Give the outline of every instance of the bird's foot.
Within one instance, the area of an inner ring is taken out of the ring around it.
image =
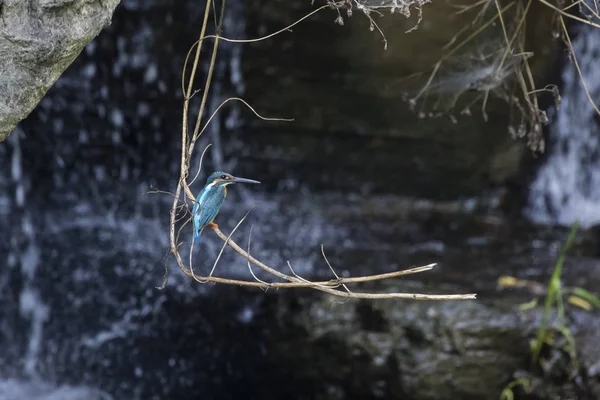
[[[215,230],[213,229],[218,229],[218,224],[214,223],[215,222],[210,222],[209,224],[211,228],[211,229]]]

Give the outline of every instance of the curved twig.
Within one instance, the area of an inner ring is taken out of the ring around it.
[[[325,254],[323,245],[321,245],[321,253],[328,266],[338,281],[341,281],[341,279],[337,274],[334,269],[331,265]],[[341,286],[345,288],[345,290],[349,293],[351,292],[347,286],[346,285],[346,284],[341,283]]]
[[[208,149],[212,144],[209,143],[205,148],[201,155],[201,157],[199,163],[197,172],[192,180],[188,185],[189,186],[190,186],[195,182],[199,175],[201,171],[203,159],[205,154]]]
[[[331,7],[328,5],[324,5],[309,13],[293,23],[275,32],[265,36],[257,38],[251,39],[232,39],[224,37],[217,35],[209,35],[201,37],[200,41],[206,39],[213,38],[222,40],[226,42],[235,43],[249,43],[256,42],[268,39],[286,31],[288,31],[294,26],[306,19],[321,11],[326,8]],[[195,44],[199,43],[197,41]]]
[[[574,49],[566,26],[563,18],[561,15],[560,19],[562,28],[565,36],[568,42],[570,51],[577,71],[587,97],[590,103],[598,115],[600,115],[600,110],[595,102],[592,98],[588,89],[587,84],[582,72]]]
[[[256,281],[261,283],[267,286],[268,287],[264,289],[265,291],[266,292],[270,286],[270,284],[262,280],[255,275],[251,266],[251,262],[247,260],[247,265],[250,272],[253,277]],[[248,237],[248,248],[247,253],[250,254],[250,245],[253,227],[253,225],[251,225]]]
[[[217,113],[224,105],[230,101],[240,101],[245,105],[260,119],[266,121],[277,121],[292,122],[295,120],[289,118],[269,117],[265,117],[261,115],[243,99],[236,97],[230,97],[223,101],[215,110],[204,126],[200,131],[198,135],[199,137],[204,132],[210,123]]]
[[[229,242],[231,237],[247,217],[251,211],[250,209],[244,216],[236,225],[225,241],[214,263],[213,267],[210,272],[208,278],[209,279],[211,278],[221,257],[223,253],[225,248]]]
[[[348,293],[330,288],[332,286],[344,284],[352,282],[362,282],[385,279],[397,274],[406,274],[406,271],[398,271],[394,273],[382,274],[376,280],[372,277],[348,278],[341,278],[325,282],[314,282],[306,283],[295,277],[277,271],[251,256],[232,240],[229,240],[228,245],[245,258],[252,263],[274,275],[293,283],[299,283],[305,287],[313,287],[317,289],[337,296],[354,298],[373,299],[381,299],[400,298],[420,300],[460,300],[475,299],[477,294],[438,295],[403,293],[368,293],[354,292]],[[223,240],[228,240],[226,236],[222,233],[218,227],[212,227],[212,230]],[[272,286],[277,287],[275,282]]]

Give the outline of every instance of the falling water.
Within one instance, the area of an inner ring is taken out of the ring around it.
[[[583,85],[575,64],[570,60],[564,67],[562,75],[562,101],[558,110],[556,110],[550,130],[550,147],[547,161],[540,169],[536,178],[531,187],[528,206],[526,212],[529,218],[538,223],[556,223],[562,225],[570,225],[579,220],[583,226],[589,226],[600,222],[600,119],[593,107]],[[576,30],[577,35],[572,42],[574,51],[591,98],[596,104],[600,104],[600,30],[582,23]]]
[[[214,69],[214,79],[210,85],[211,98],[208,109],[210,113],[204,119],[205,124],[211,114],[216,113],[209,126],[211,149],[212,163],[214,170],[229,171],[235,169],[236,159],[225,160],[222,139],[224,121],[226,129],[230,130],[238,127],[239,123],[238,115],[240,110],[239,103],[232,101],[219,108],[222,103],[226,100],[228,92],[233,92],[232,96],[241,97],[244,90],[240,61],[242,56],[243,46],[235,45],[223,41],[219,48],[219,56]],[[244,2],[235,2],[230,4],[224,18],[224,29],[230,38],[243,39],[245,29],[244,10]],[[202,148],[206,147],[207,141],[202,138],[200,142]],[[208,65],[206,65],[206,72],[208,72]]]
[[[196,5],[169,8],[166,14],[157,2],[123,1],[113,19],[113,25],[87,46],[71,68],[60,78],[37,107],[0,148],[0,230],[8,239],[0,242],[0,280],[0,309],[6,314],[0,320],[0,400],[43,399],[108,399],[106,392],[130,399],[171,398],[180,387],[202,389],[204,398],[212,398],[221,384],[210,369],[224,369],[231,357],[222,357],[218,351],[234,351],[243,364],[249,344],[242,344],[239,352],[227,337],[228,332],[213,335],[213,323],[229,312],[241,325],[251,323],[258,302],[246,301],[240,309],[222,302],[207,309],[199,305],[198,297],[206,297],[214,288],[209,285],[193,285],[171,263],[171,281],[164,292],[154,289],[161,281],[168,244],[168,214],[172,199],[168,195],[146,194],[152,186],[171,191],[179,169],[179,141],[175,130],[181,114],[181,90],[178,84],[183,60],[200,20]],[[335,240],[342,229],[324,228],[318,210],[305,200],[293,205],[246,192],[242,208],[231,206],[242,192],[236,188],[219,216],[224,226],[233,226],[250,207],[255,207],[249,221],[269,221],[253,229],[252,252],[274,266],[289,258],[299,274],[309,273],[318,255],[317,245]],[[243,95],[244,83],[241,73],[241,45],[221,44],[209,107],[213,112],[225,97]],[[222,108],[211,126],[210,140],[215,151],[206,158],[212,165],[235,171],[236,157],[225,157],[221,137],[228,130],[238,127],[240,106],[232,101]],[[243,2],[232,2],[225,20],[227,34],[240,38],[244,31]],[[171,338],[193,344],[198,337],[220,337],[225,348],[218,343],[191,351],[184,346],[165,352],[154,351]],[[248,275],[247,267],[234,254],[225,252],[217,273],[239,278]],[[207,239],[198,250],[198,272],[208,266],[219,245]],[[194,302],[185,316],[171,314],[168,307],[184,312],[188,303]],[[192,329],[180,326],[182,320],[192,321]],[[272,250],[286,247],[285,255]],[[150,25],[157,18],[162,18],[157,26]]]

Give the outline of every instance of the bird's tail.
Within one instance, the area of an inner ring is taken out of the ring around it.
[[[200,228],[195,230],[194,233],[194,241],[197,245],[199,243],[201,232],[202,234],[203,228],[203,227]]]

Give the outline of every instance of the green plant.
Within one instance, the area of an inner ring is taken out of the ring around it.
[[[521,377],[510,382],[505,386],[501,393],[500,398],[502,400],[514,400],[515,395],[513,389],[521,385],[526,391],[529,391],[531,386],[531,380],[526,377]]]
[[[579,222],[576,222],[572,227],[566,242],[563,247],[558,258],[548,285],[548,291],[544,305],[540,326],[538,329],[536,337],[532,344],[532,366],[539,362],[540,354],[542,347],[546,340],[549,329],[548,322],[550,313],[555,304],[557,308],[557,317],[559,330],[563,335],[567,334],[566,338],[572,345],[574,350],[574,341],[568,339],[572,337],[568,328],[565,324],[564,317],[564,309],[562,287],[562,283],[561,279],[565,257],[567,252],[572,245],[579,227]],[[576,353],[573,349],[573,355]]]

